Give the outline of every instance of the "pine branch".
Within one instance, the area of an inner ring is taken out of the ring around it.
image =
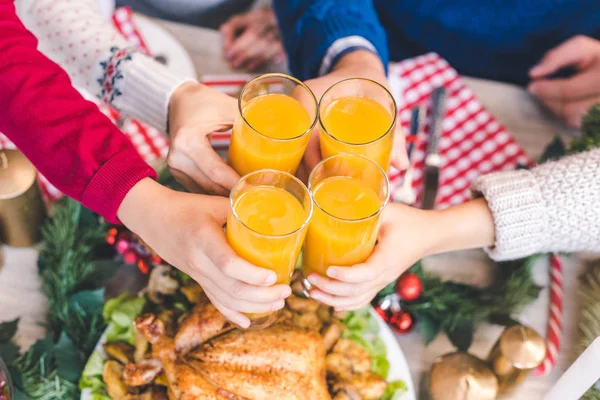
[[[46,245],[40,256],[38,265],[42,282],[42,288],[48,299],[49,313],[48,317],[50,329],[56,336],[61,329],[65,329],[75,342],[79,342],[78,337],[83,332],[87,331],[88,335],[97,329],[97,323],[94,319],[77,312],[73,313],[68,299],[93,275],[96,270],[92,255],[96,248],[103,243],[103,236],[106,231],[106,226],[88,210],[72,199],[65,198],[55,206],[53,215],[42,228],[42,232]],[[81,326],[84,321],[88,321],[87,327]]]
[[[446,332],[453,343],[463,350],[469,349],[470,341],[468,334],[472,332],[478,323],[485,321],[496,322],[500,320],[509,321],[526,305],[538,297],[541,288],[533,282],[531,271],[532,264],[537,257],[533,256],[526,259],[505,263],[498,263],[497,270],[497,276],[493,284],[486,289],[451,281],[444,281],[440,277],[424,272],[420,265],[411,270],[421,277],[424,289],[421,298],[413,302],[401,302],[402,309],[418,315],[419,320],[426,321],[427,331],[425,335],[428,342],[432,341],[439,332]]]
[[[575,153],[589,150],[600,147],[600,103],[591,108],[582,120],[582,136],[573,140],[570,147],[570,152]]]

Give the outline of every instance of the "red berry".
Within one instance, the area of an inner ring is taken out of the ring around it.
[[[409,313],[402,311],[393,314],[390,319],[390,324],[392,328],[396,333],[403,334],[409,333],[415,326],[413,317]]]
[[[163,260],[158,256],[152,256],[151,261],[154,264],[162,264]]]
[[[118,253],[123,254],[129,249],[130,245],[130,244],[128,241],[124,240],[119,240],[116,244],[115,248]]]
[[[422,281],[417,274],[413,273],[406,273],[401,276],[397,283],[396,288],[396,292],[399,296],[401,300],[408,302],[413,301],[417,299],[421,296],[423,289]]]
[[[135,264],[138,258],[138,256],[135,252],[131,251],[126,251],[123,256],[124,262],[127,264]]]
[[[113,227],[109,229],[106,238],[106,242],[110,245],[114,245],[114,244],[116,241],[117,229]]]
[[[147,274],[149,271],[149,266],[146,260],[142,259],[139,259],[137,262],[138,269],[144,274]]]

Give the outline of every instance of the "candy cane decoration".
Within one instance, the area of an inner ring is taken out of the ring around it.
[[[547,374],[551,371],[555,364],[560,346],[562,331],[563,295],[563,272],[560,258],[553,253],[550,257],[550,298],[549,315],[546,336],[547,352],[545,360],[535,371],[535,375],[539,376]]]

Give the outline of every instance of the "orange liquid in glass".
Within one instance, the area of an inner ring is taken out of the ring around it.
[[[388,171],[393,142],[393,132],[390,132],[394,117],[378,102],[367,97],[349,96],[334,100],[326,109],[321,118],[323,126],[328,133],[322,131],[320,137],[321,150],[323,158],[340,153],[350,153],[363,155],[378,163],[384,171]]]
[[[312,122],[309,114],[302,104],[294,98],[283,94],[266,94],[252,99],[244,107],[242,111],[245,118],[238,118],[233,129],[232,139],[229,151],[229,163],[241,176],[260,169],[274,169],[294,174],[301,160],[309,138],[309,134],[302,135],[310,128]]]
[[[300,230],[306,219],[306,214],[300,202],[291,194],[283,189],[271,186],[257,186],[250,189],[241,195],[234,206],[238,219],[231,212],[227,222],[227,238],[228,242],[237,254],[254,265],[274,271],[278,278],[277,283],[289,283],[292,274],[304,239],[306,229]]]
[[[303,256],[303,274],[307,278],[311,273],[315,273],[326,276],[326,269],[330,266],[349,266],[363,262],[368,258],[372,251],[377,237],[379,222],[379,216],[378,212],[382,205],[380,198],[372,188],[360,180],[348,177],[332,177],[324,180],[313,189],[313,196],[316,204],[306,237]]]

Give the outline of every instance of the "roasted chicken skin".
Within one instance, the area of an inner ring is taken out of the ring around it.
[[[206,380],[186,363],[179,358],[175,350],[174,340],[165,335],[163,323],[152,314],[146,314],[139,316],[136,320],[136,326],[139,331],[143,333],[152,345],[152,358],[160,361],[169,385],[169,397],[179,400],[226,400],[232,398],[222,393],[223,391],[214,386]]]
[[[211,303],[206,304],[200,304],[193,308],[189,315],[183,321],[175,337],[175,347],[178,353],[184,354],[214,337],[233,329],[234,327]]]

